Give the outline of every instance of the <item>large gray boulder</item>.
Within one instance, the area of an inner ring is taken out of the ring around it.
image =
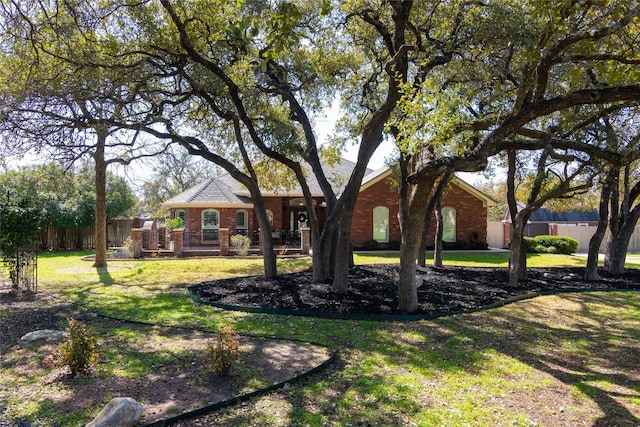
[[[131,427],[137,424],[141,417],[143,409],[143,405],[132,398],[128,397],[116,397],[110,401],[92,421],[85,426],[88,427]]]
[[[45,330],[39,330],[28,333],[21,337],[18,343],[21,347],[29,349],[35,349],[41,346],[51,344],[57,344],[65,340],[68,335],[68,333],[64,331],[44,329]]]

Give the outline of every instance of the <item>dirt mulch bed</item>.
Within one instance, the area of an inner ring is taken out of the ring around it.
[[[402,314],[398,311],[397,283],[400,269],[397,265],[368,265],[352,267],[349,277],[350,288],[346,294],[340,295],[334,292],[330,283],[311,283],[312,272],[304,272],[282,275],[272,280],[260,276],[244,277],[206,282],[189,287],[190,291],[205,302],[236,306],[332,313],[382,315]],[[593,282],[583,280],[584,268],[529,268],[528,280],[515,287],[508,287],[507,269],[503,268],[446,267],[442,268],[429,267],[418,273],[423,279],[423,284],[418,291],[419,308],[414,314],[436,314],[474,310],[519,296],[532,293],[575,290],[618,289],[640,289],[640,270],[630,269],[620,276],[613,276],[603,271],[599,281]]]
[[[11,415],[11,408],[3,406],[3,401],[26,399],[35,400],[55,407],[57,411],[72,414],[93,406],[101,407],[107,397],[128,396],[144,403],[143,423],[150,423],[220,402],[291,379],[324,363],[330,356],[328,349],[304,343],[253,337],[239,337],[241,357],[237,367],[227,379],[206,371],[204,357],[206,344],[216,335],[186,329],[151,326],[107,319],[79,310],[74,306],[51,297],[45,293],[31,294],[17,294],[0,292],[0,353],[2,357],[0,368],[10,373],[0,385],[0,427],[16,426],[29,427],[31,421],[17,419]],[[43,358],[53,350],[53,346],[44,346],[34,350],[20,348],[16,343],[25,333],[41,329],[66,329],[66,317],[73,317],[85,323],[93,330],[108,331],[97,334],[101,358],[90,373],[71,377],[65,369],[50,369],[43,365]],[[105,367],[119,363],[106,354],[117,354],[121,351],[153,352],[161,361],[151,367],[151,371],[136,378],[107,374]],[[142,343],[130,343],[116,334],[108,334],[111,329],[139,330],[148,338]],[[47,373],[37,381],[30,380]]]

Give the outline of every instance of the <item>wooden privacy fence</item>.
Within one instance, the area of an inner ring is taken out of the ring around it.
[[[41,247],[52,250],[70,250],[91,249],[95,249],[95,226],[70,229],[61,229],[54,227],[49,227],[41,232]],[[130,234],[134,224],[134,219],[118,219],[109,221],[107,229],[107,239],[109,247],[120,247]]]

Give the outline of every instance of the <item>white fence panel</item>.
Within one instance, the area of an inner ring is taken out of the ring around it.
[[[588,252],[588,248],[589,242],[596,230],[595,226],[562,225],[558,224],[557,234],[560,236],[567,236],[576,239],[579,243],[577,251],[579,253],[584,253]],[[606,235],[600,248],[600,252],[603,253],[607,237]]]
[[[587,253],[589,241],[597,229],[595,226],[586,226],[564,225],[558,224],[558,235],[571,237],[577,239],[579,243],[577,252],[582,253]],[[631,237],[628,247],[628,253],[636,253],[640,252],[640,229],[637,227]],[[607,229],[607,232],[600,247],[599,253],[604,253],[607,240],[609,236],[609,232]]]
[[[487,221],[487,242],[489,247],[502,248],[504,245],[504,227],[502,221]]]

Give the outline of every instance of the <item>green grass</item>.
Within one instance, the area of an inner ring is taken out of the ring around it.
[[[280,392],[217,413],[209,419],[217,425],[363,425],[478,426],[593,425],[640,425],[640,388],[637,383],[637,356],[640,352],[640,293],[592,293],[542,297],[479,313],[452,316],[438,320],[403,323],[335,320],[227,312],[192,303],[184,291],[186,284],[212,279],[261,273],[260,259],[205,259],[120,261],[104,271],[84,271],[90,262],[80,260],[81,253],[42,255],[39,260],[40,289],[81,303],[93,311],[133,320],[214,329],[230,324],[241,332],[319,342],[339,351],[339,361],[329,370]],[[100,374],[139,377],[170,353],[137,355],[136,345],[146,339],[128,328],[98,330],[102,337],[129,342],[130,349],[105,355],[113,363]],[[444,253],[444,260],[447,265],[507,266],[508,253]],[[528,256],[530,266],[585,266],[584,257],[539,254]],[[398,262],[398,254],[368,253],[354,256],[357,264]],[[35,404],[22,408],[26,419],[38,417],[53,420],[62,416]],[[280,272],[306,269],[310,264],[309,258],[279,260]],[[3,364],[0,373],[7,372],[12,368]],[[18,404],[0,400],[0,406]],[[117,270],[122,264],[133,268]]]

